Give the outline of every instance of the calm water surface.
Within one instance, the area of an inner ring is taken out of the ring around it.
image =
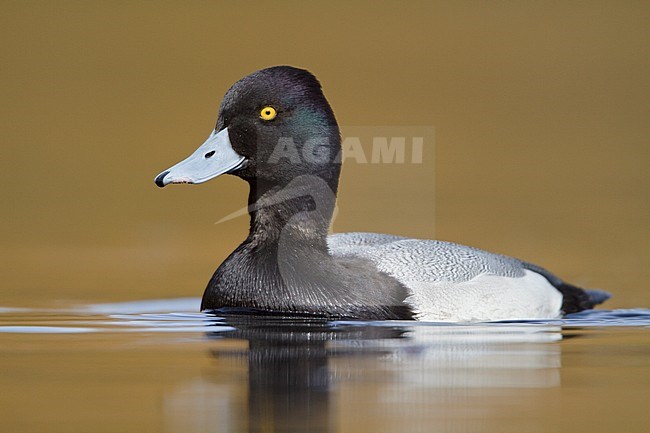
[[[74,306],[44,309],[0,308],[1,430],[9,432],[106,432],[139,431],[187,432],[288,431],[357,432],[647,432],[650,395],[650,310],[598,310],[555,321],[478,324],[465,325],[399,322],[330,322],[314,319],[261,318],[242,315],[215,316],[197,313],[199,299],[184,299]]]

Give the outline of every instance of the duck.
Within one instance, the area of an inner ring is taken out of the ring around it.
[[[291,66],[274,66],[253,72],[233,84],[224,96],[220,105],[216,125],[206,140],[188,157],[155,177],[155,184],[161,188],[171,184],[199,184],[225,174],[236,176],[249,184],[248,207],[250,226],[248,236],[218,267],[209,281],[202,298],[201,311],[241,311],[250,314],[322,317],[333,320],[415,320],[435,322],[471,322],[550,319],[592,308],[611,297],[608,292],[580,288],[564,281],[544,268],[515,258],[445,241],[409,238],[388,234],[358,232],[330,234],[341,168],[341,137],[337,120],[317,78],[307,70]]]

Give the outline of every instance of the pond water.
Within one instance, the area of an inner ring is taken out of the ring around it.
[[[644,432],[650,419],[646,404],[650,399],[650,309],[589,311],[554,321],[464,324],[397,322],[328,322],[323,320],[196,313],[200,300],[195,298],[88,305],[68,305],[47,309],[0,308],[0,371],[2,432],[115,432],[150,431],[173,432],[307,431],[322,432]]]

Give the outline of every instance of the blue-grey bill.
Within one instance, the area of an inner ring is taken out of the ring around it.
[[[206,141],[200,146],[187,158],[161,173],[155,178],[155,182],[159,187],[163,187],[169,184],[182,183],[196,184],[205,182],[218,176],[236,169],[245,164],[245,158],[237,153],[232,147],[229,137],[227,127],[219,132],[213,131]]]

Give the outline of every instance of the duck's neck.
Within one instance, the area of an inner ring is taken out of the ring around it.
[[[307,247],[322,251],[327,251],[326,240],[335,206],[336,196],[337,179],[329,182],[317,176],[307,175],[297,177],[288,182],[281,184],[259,181],[251,182],[248,201],[250,218],[250,231],[246,242],[256,247],[276,247],[281,243],[288,243],[297,247]]]

